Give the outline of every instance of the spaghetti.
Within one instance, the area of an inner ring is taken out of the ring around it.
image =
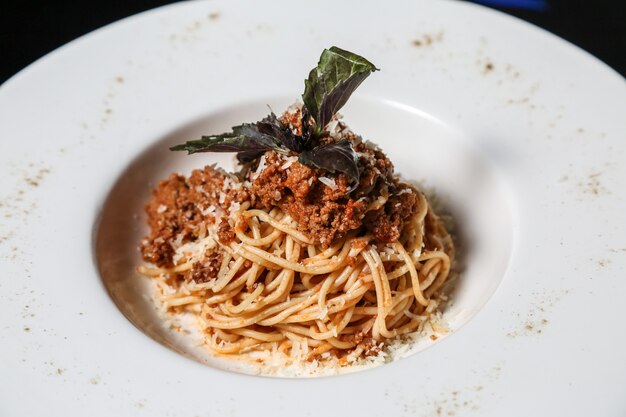
[[[221,191],[226,188],[254,190],[255,180],[260,181],[259,164],[264,163],[269,175],[290,175],[289,169],[299,163],[280,157],[273,165],[284,167],[283,172],[268,170],[268,162],[257,162],[241,175],[250,181],[240,181],[224,176],[220,184],[205,181],[192,189],[201,192],[212,191],[219,207],[200,207],[202,220],[194,223],[194,235],[170,234],[170,263],[139,266],[139,273],[154,279],[159,289],[158,300],[166,310],[174,314],[190,313],[196,316],[207,346],[216,354],[240,356],[266,350],[281,355],[292,361],[336,358],[339,364],[345,364],[364,356],[377,354],[387,341],[418,331],[437,307],[438,293],[449,276],[454,256],[454,247],[450,235],[421,192],[401,182],[395,175],[391,183],[376,188],[363,211],[361,225],[345,233],[337,233],[333,241],[325,244],[301,227],[302,219],[295,220],[293,206],[276,204],[270,210],[254,203],[260,199],[246,194],[237,201]],[[385,213],[385,207],[403,194],[411,194],[415,199],[410,216],[402,222],[393,240],[385,242],[380,240],[380,230],[367,227],[368,213]],[[162,198],[152,214],[181,209],[162,204]],[[161,243],[162,237],[154,234],[149,239],[150,244]],[[329,193],[333,184],[316,183]],[[194,186],[187,180],[187,190]]]

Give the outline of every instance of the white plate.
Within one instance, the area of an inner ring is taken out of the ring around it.
[[[623,329],[626,255],[625,189],[626,185],[626,85],[624,79],[586,53],[530,25],[480,7],[454,2],[403,1],[391,7],[378,2],[320,0],[310,7],[286,1],[267,3],[218,1],[183,3],[147,12],[96,31],[48,55],[1,86],[0,99],[0,414],[4,416],[59,415],[73,416],[146,415],[182,416],[405,415],[519,415],[622,416],[626,409],[626,336]],[[343,112],[354,130],[380,143],[396,161],[397,170],[439,188],[459,210],[469,234],[477,232],[477,248],[468,248],[468,269],[452,320],[454,332],[428,349],[377,369],[336,377],[309,379],[271,379],[225,372],[188,359],[146,337],[124,317],[108,295],[96,270],[93,240],[96,220],[111,188],[131,162],[161,141],[202,123],[214,126],[265,112],[260,103],[270,103],[276,110],[302,93],[302,81],[324,47],[336,45],[364,55],[382,69],[367,80]],[[476,195],[472,187],[487,191]],[[484,200],[485,212],[476,208]]]

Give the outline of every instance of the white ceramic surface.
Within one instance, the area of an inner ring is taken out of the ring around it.
[[[626,410],[626,335],[620,320],[625,314],[626,220],[624,194],[626,187],[626,84],[620,76],[584,52],[532,26],[481,7],[455,2],[409,1],[394,3],[321,0],[313,7],[280,0],[275,2],[223,1],[182,3],[134,16],[83,37],[36,62],[0,87],[0,300],[0,416],[62,415],[269,416],[345,415],[378,416],[623,415]],[[300,96],[303,79],[323,48],[333,44],[362,54],[383,70],[366,81],[343,112],[354,130],[378,142],[395,159],[398,171],[441,189],[466,219],[469,234],[485,230],[482,251],[468,251],[468,263],[492,268],[463,282],[454,334],[410,357],[375,369],[343,376],[312,379],[271,379],[225,372],[188,359],[146,337],[123,316],[107,293],[96,270],[93,241],[95,224],[109,191],[130,163],[170,134],[229,108],[232,116],[249,114],[249,103],[284,104],[284,98]],[[485,189],[485,212],[478,211],[472,188]],[[484,171],[490,174],[475,180],[468,174]],[[500,227],[486,227],[490,218]]]

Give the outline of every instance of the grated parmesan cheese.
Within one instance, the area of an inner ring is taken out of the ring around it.
[[[210,206],[200,211],[203,216],[214,216],[215,214],[216,208],[214,205],[210,205]]]
[[[294,103],[287,108],[286,112],[291,115],[295,114],[300,111],[301,105],[298,103]]]
[[[290,167],[293,163],[298,161],[298,158],[295,156],[290,156],[285,159],[286,162],[282,165],[281,164],[280,170],[284,170]]]
[[[233,216],[238,215],[241,208],[241,204],[239,202],[233,201],[232,201],[228,210]]]
[[[334,179],[329,178],[324,176],[320,177],[317,179],[323,184],[334,190],[335,190],[338,188]]]
[[[337,120],[330,120],[332,121],[328,123],[327,127],[327,131],[333,136],[333,134],[340,133],[336,131],[339,124],[339,121]]]
[[[255,172],[252,174],[251,179],[254,180],[262,173],[266,166],[265,159],[265,155],[264,155],[260,157],[259,164]]]

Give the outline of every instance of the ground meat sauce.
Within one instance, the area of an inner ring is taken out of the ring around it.
[[[223,257],[222,253],[218,251],[214,251],[207,255],[204,263],[197,262],[192,265],[192,269],[188,273],[186,280],[190,281],[191,280],[198,283],[207,282],[217,277],[222,261]]]
[[[237,181],[221,170],[210,166],[200,170],[194,170],[188,179],[178,174],[172,174],[168,179],[161,181],[153,191],[151,199],[145,208],[151,233],[142,243],[141,250],[144,259],[161,267],[171,267],[174,253],[172,243],[179,238],[182,243],[192,240],[197,237],[200,230],[200,226],[204,224],[212,224],[219,220],[218,214],[225,214],[233,201],[245,200],[248,196],[247,191],[241,187],[237,189],[232,189],[225,187],[226,183]]]
[[[228,244],[234,240],[235,233],[232,227],[229,223],[227,217],[223,217],[219,225],[217,233],[219,241],[224,244]]]
[[[349,198],[346,194],[350,186],[344,174],[335,177],[336,189],[325,185],[318,179],[326,174],[321,170],[294,162],[286,169],[280,169],[284,162],[275,152],[267,152],[265,156],[265,169],[252,181],[251,194],[256,197],[255,206],[268,210],[276,205],[287,212],[298,223],[298,229],[326,247],[330,245],[336,237],[340,237],[349,231],[357,228],[362,224],[362,220],[367,204],[365,200],[360,201]]]
[[[404,223],[414,215],[418,208],[418,199],[415,189],[400,181],[394,174],[393,164],[381,150],[345,129],[343,123],[337,121],[342,136],[350,140],[359,155],[360,180],[357,188],[350,194],[351,180],[345,174],[330,174],[323,170],[301,164],[294,157],[288,158],[273,151],[266,152],[263,157],[247,165],[235,176],[210,166],[194,171],[189,178],[174,174],[158,184],[146,209],[151,233],[143,242],[141,248],[144,259],[159,266],[172,267],[173,243],[177,239],[182,243],[198,236],[201,224],[218,224],[218,240],[226,244],[234,240],[234,232],[226,217],[233,203],[250,202],[252,208],[271,209],[276,206],[287,212],[297,223],[298,230],[326,248],[348,232],[363,226],[380,242],[388,243],[398,239]],[[301,132],[300,112],[296,110],[283,114],[281,122],[297,133]],[[380,196],[386,197],[386,201],[380,208],[375,205]],[[320,141],[326,143],[339,139],[330,135]],[[202,279],[207,279],[209,274],[203,274]]]
[[[379,241],[387,243],[397,240],[400,235],[403,224],[415,214],[418,203],[417,196],[413,190],[399,194],[398,193],[410,186],[400,183],[395,183],[392,191],[385,205],[379,209],[366,213],[364,223],[366,227],[375,237]]]

